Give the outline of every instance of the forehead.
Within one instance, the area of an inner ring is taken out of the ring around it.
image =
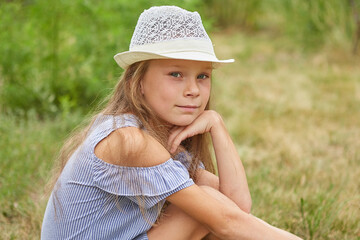
[[[211,62],[199,61],[188,60],[174,59],[152,59],[154,60],[150,60],[149,67],[161,68],[176,67],[181,68],[185,68],[198,69],[211,71],[213,69],[212,64]]]

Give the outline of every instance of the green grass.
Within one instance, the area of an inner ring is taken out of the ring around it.
[[[317,51],[305,54],[290,41],[267,33],[248,35],[233,32],[213,34],[217,52],[220,58],[236,57],[236,62],[215,72],[213,90],[215,107],[224,117],[246,169],[253,200],[253,214],[276,226],[291,231],[306,239],[360,239],[360,167],[360,125],[360,61],[359,57],[352,56],[346,50],[326,45]],[[53,161],[61,145],[72,129],[80,122],[82,115],[70,111],[51,119],[46,118],[40,119],[30,112],[27,120],[5,115],[0,115],[0,239],[38,239],[45,206],[47,199],[43,197],[45,183],[50,176],[50,172]]]
[[[65,118],[58,118],[40,121],[35,118],[31,117],[27,120],[6,116],[1,116],[0,121],[0,160],[0,239],[38,239],[45,205],[47,200],[44,198],[46,181],[50,176],[50,171],[53,165],[55,157],[65,138],[79,122],[79,114],[73,114]]]
[[[348,1],[324,0],[311,1],[245,0],[208,1],[194,0],[181,1],[152,0],[101,2],[76,0],[70,1],[59,1],[50,6],[46,0],[12,0],[0,4],[0,152],[0,239],[38,239],[45,206],[44,189],[54,160],[65,138],[80,121],[83,113],[95,105],[107,94],[121,72],[112,59],[113,52],[126,50],[138,15],[143,9],[153,5],[176,4],[191,10],[199,10],[207,28],[217,29],[236,28],[248,34],[240,34],[238,30],[212,34],[219,58],[237,58],[235,63],[224,67],[215,73],[213,89],[215,107],[224,117],[246,168],[253,201],[253,214],[276,226],[289,230],[307,239],[360,239],[360,124],[360,58],[350,55],[355,26]]]

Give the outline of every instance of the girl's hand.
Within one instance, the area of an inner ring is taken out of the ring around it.
[[[212,110],[206,110],[195,119],[190,125],[186,126],[175,126],[171,131],[168,141],[168,148],[171,153],[175,153],[182,141],[190,137],[207,132],[211,132],[215,125],[222,124],[222,119],[220,115],[216,112]]]

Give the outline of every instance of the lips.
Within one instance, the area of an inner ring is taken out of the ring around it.
[[[196,105],[195,105],[175,105],[178,107],[188,109],[196,109],[200,107]]]
[[[193,105],[176,105],[176,107],[180,108],[182,110],[187,112],[191,112],[196,110],[200,107],[199,106]]]

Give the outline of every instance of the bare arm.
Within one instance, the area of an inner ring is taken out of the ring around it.
[[[189,137],[206,132],[210,132],[216,157],[219,175],[219,190],[225,195],[235,202],[243,211],[249,213],[251,208],[251,198],[245,174],[244,168],[233,143],[226,129],[223,121],[220,115],[214,111],[209,110],[202,113],[191,125],[184,127],[180,127],[174,130],[169,139],[169,144],[171,147],[170,151],[175,151],[183,140]]]
[[[288,236],[270,226],[263,223],[251,215],[244,212],[230,199],[218,191],[212,188],[204,189],[196,185],[192,185],[173,194],[167,198],[171,203],[183,211],[204,226],[221,239],[280,239],[299,239],[292,235]],[[167,150],[153,138],[140,130],[132,127],[128,127],[115,131],[97,145],[94,153],[108,163],[126,166],[135,166],[146,167],[160,164],[168,160],[170,156]],[[168,239],[166,234],[164,238]]]
[[[242,239],[247,240],[297,240],[301,239],[292,234],[282,230],[277,229],[270,225],[241,210],[234,202],[218,191],[210,187],[204,189],[196,185],[194,185],[177,192],[168,197],[168,201],[175,205],[186,213],[191,217],[202,224],[212,232],[216,236],[221,239],[234,240]]]
[[[236,149],[226,129],[223,121],[218,113],[214,113],[215,122],[210,132],[212,137],[213,145],[216,157],[218,169],[219,177],[219,187],[221,192],[232,200],[245,212],[249,213],[251,209],[251,198],[246,177],[245,171]]]

